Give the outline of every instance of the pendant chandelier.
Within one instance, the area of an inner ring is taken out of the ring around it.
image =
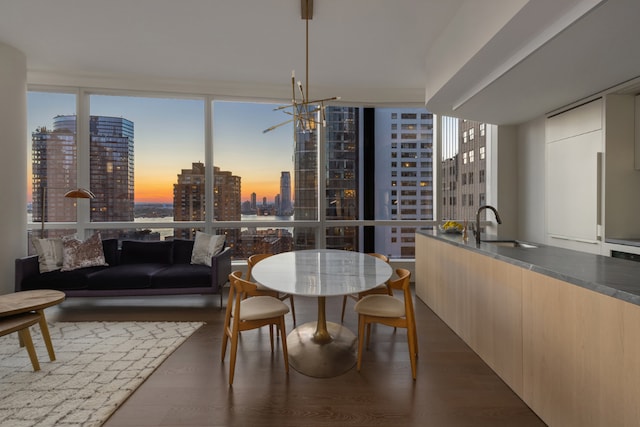
[[[316,129],[319,125],[326,126],[325,109],[325,102],[341,99],[339,97],[335,97],[313,100],[309,100],[309,21],[313,16],[313,0],[301,0],[301,18],[305,20],[306,28],[306,56],[305,85],[295,79],[295,69],[291,74],[292,98],[291,104],[278,107],[273,111],[281,111],[293,117],[291,119],[265,129],[262,133],[266,133],[286,124],[293,122],[295,127],[303,132],[310,132]],[[302,99],[297,99],[299,95]]]

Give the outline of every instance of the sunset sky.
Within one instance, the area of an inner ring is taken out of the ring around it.
[[[140,98],[93,95],[91,99],[91,115],[123,117],[134,122],[135,202],[148,202],[172,203],[173,185],[182,169],[190,169],[193,162],[205,162],[204,133],[204,106],[201,100],[168,99],[164,98]],[[259,201],[265,196],[270,203],[279,191],[280,171],[290,171],[293,175],[293,140],[292,125],[287,125],[266,134],[261,133],[264,129],[286,120],[288,116],[281,112],[273,111],[274,105],[227,102],[214,102],[214,165],[241,177],[242,200],[249,200],[252,192],[256,193]],[[52,127],[53,119],[56,115],[75,114],[75,95],[30,92],[28,98],[28,129],[27,142],[30,151],[31,145],[31,133],[39,126]],[[28,193],[31,201],[31,168],[29,164]]]

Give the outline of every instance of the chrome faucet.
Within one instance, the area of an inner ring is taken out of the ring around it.
[[[497,211],[493,206],[488,205],[484,205],[479,207],[476,213],[476,220],[474,233],[475,233],[476,244],[480,244],[481,240],[480,223],[480,215],[483,210],[488,209],[492,210],[495,216],[497,223],[501,225],[502,221]]]

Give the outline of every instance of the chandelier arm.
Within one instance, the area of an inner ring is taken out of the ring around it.
[[[276,129],[293,121],[293,119],[291,119],[286,121],[270,127],[262,131],[263,134],[267,133]]]
[[[292,96],[291,104],[274,108],[274,111],[282,111],[291,108],[291,112],[284,111],[287,115],[292,116],[292,120],[284,122],[266,129],[263,133],[268,132],[290,122],[294,122],[294,139],[296,139],[297,129],[305,132],[314,130],[319,125],[326,126],[326,107],[324,103],[326,102],[340,99],[340,97],[331,97],[310,101],[309,92],[309,21],[312,18],[313,0],[301,0],[301,12],[302,17],[305,21],[305,80],[303,85],[301,81],[295,81],[295,69],[291,74]],[[296,99],[298,91],[302,98],[301,103]],[[320,120],[313,115],[320,113]]]

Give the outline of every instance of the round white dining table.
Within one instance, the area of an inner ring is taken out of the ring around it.
[[[283,293],[318,298],[318,310],[317,321],[302,324],[288,334],[287,343],[290,365],[299,372],[314,377],[331,377],[339,375],[351,369],[356,364],[356,335],[347,328],[339,324],[326,321],[325,305],[326,297],[354,294],[371,289],[386,282],[392,276],[392,270],[388,263],[370,255],[351,251],[324,249],[313,249],[276,254],[257,263],[252,270],[254,280],[264,286]]]

